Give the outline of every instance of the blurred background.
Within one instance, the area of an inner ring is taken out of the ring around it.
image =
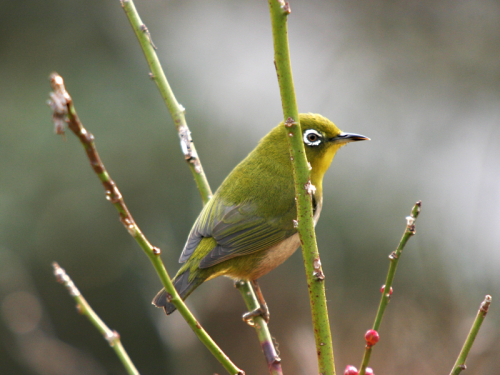
[[[467,362],[467,374],[497,374],[500,363],[500,219],[500,4],[497,0],[351,1],[293,1],[289,21],[290,47],[299,111],[324,114],[343,130],[364,134],[373,141],[348,145],[338,153],[324,181],[325,204],[316,230],[324,269],[338,374],[349,364],[359,366],[364,346],[364,332],[372,325],[389,263],[387,256],[398,244],[411,208],[418,199],[424,202],[415,237],[411,239],[398,266],[392,299],[380,330],[381,339],[372,356],[371,366],[377,375],[449,373],[484,295],[493,294],[493,304]],[[55,136],[47,101],[51,71],[62,74],[84,125],[95,135],[99,153],[142,230],[153,244],[160,247],[170,275],[174,275],[186,236],[201,207],[201,199],[181,153],[175,128],[155,85],[148,77],[148,67],[119,1],[6,1],[0,1],[0,319],[0,373],[5,374],[125,374],[124,369],[103,338],[75,309],[74,302],[52,275],[51,262],[59,261],[103,320],[118,333],[141,374],[222,374],[226,372],[197,339],[177,313],[167,317],[149,302],[162,286],[148,260],[122,226],[74,135]],[[136,6],[147,24],[176,97],[187,108],[187,120],[213,190],[273,126],[283,119],[274,65],[268,5],[266,1],[137,1]],[[283,265],[259,281],[271,310],[270,328],[278,343],[286,375],[317,373],[309,304],[300,250]],[[201,286],[187,301],[201,322],[223,349],[248,375],[268,372],[254,331],[240,320],[245,305],[229,279],[219,278]]]

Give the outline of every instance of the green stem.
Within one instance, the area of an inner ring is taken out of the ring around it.
[[[476,337],[487,313],[492,299],[491,295],[486,295],[485,298],[481,304],[477,314],[470,331],[463,346],[461,351],[449,375],[458,375],[461,371],[466,369],[465,362]]]
[[[375,320],[372,329],[378,332],[385,311],[390,299],[390,292],[399,260],[403,250],[407,242],[415,233],[415,223],[421,208],[421,201],[417,201],[412,210],[411,215],[406,218],[407,224],[404,233],[396,250],[389,255],[390,265],[386,279],[385,285],[379,305]],[[368,365],[373,347],[374,346],[366,345],[364,354],[359,372],[359,375],[365,375],[365,370]]]
[[[122,6],[138,39],[150,68],[151,72],[150,76],[155,82],[164,100],[173,119],[181,141],[181,148],[188,163],[202,198],[204,204],[206,204],[212,195],[209,184],[198,157],[194,143],[192,141],[191,134],[185,118],[185,110],[183,106],[179,104],[170,86],[164,73],[155,50],[156,48],[152,42],[151,36],[148,29],[142,21],[135,7],[133,0],[121,0]]]
[[[200,161],[185,118],[185,109],[178,103],[162,68],[155,50],[149,31],[142,21],[138,13],[132,0],[121,0],[121,3],[127,16],[138,39],[147,61],[151,70],[151,77],[156,83],[173,119],[181,141],[181,148],[192,172],[196,183],[201,195],[204,206],[212,196],[212,192]],[[261,324],[255,327],[259,336],[266,335],[262,332],[268,331],[267,324],[263,319]],[[266,358],[270,358],[271,353],[265,352]]]
[[[70,294],[74,299],[77,305],[78,310],[81,314],[86,316],[89,320],[105,338],[118,356],[125,368],[128,374],[133,375],[139,375],[138,371],[131,360],[123,346],[120,339],[120,335],[115,331],[110,329],[100,318],[91,307],[82,295],[64,269],[54,262],[53,264],[54,274],[59,282],[67,288]]]
[[[50,104],[53,110],[53,116],[56,121],[66,117],[69,129],[78,137],[87,154],[91,165],[101,182],[106,192],[106,197],[115,207],[119,213],[121,222],[143,250],[151,261],[162,282],[171,300],[198,337],[230,374],[244,374],[244,372],[234,365],[226,355],[211,338],[188,309],[178,294],[165,268],[160,256],[160,249],[151,245],[133,219],[118,188],[108,173],[97,152],[93,135],[86,130],[79,119],[70,96],[65,89],[62,77],[55,73],[50,76],[52,86],[54,91],[51,95]]]
[[[282,375],[281,361],[274,345],[272,337],[266,322],[260,315],[252,318],[257,335],[266,359],[269,371],[271,375]],[[260,305],[250,282],[241,280],[234,283],[242,295],[249,312],[257,309]]]
[[[406,218],[407,224],[405,231],[396,250],[389,255],[390,265],[386,279],[384,292],[382,295],[373,327],[374,330],[378,331],[386,308],[389,302],[390,296],[389,292],[394,280],[395,274],[400,257],[405,246],[408,241],[415,233],[415,222],[421,210],[421,201],[418,201],[412,209],[411,215]]]
[[[269,0],[275,55],[275,62],[280,90],[284,116],[284,126],[286,126],[293,166],[297,206],[297,227],[300,237],[309,293],[319,370],[321,374],[335,374],[333,351],[324,284],[324,275],[322,271],[316,240],[313,221],[312,202],[310,193],[311,187],[309,177],[310,173],[304,149],[293,82],[289,52],[287,32],[287,17],[290,12],[288,3],[276,0]]]
[[[369,363],[373,348],[373,346],[367,345],[366,345],[360,369],[359,371],[359,375],[365,375],[366,368],[367,368]]]

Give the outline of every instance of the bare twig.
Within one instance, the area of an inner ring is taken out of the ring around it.
[[[58,282],[64,285],[76,302],[78,311],[83,315],[85,315],[90,321],[104,337],[109,344],[113,349],[130,375],[139,375],[138,371],[131,360],[121,342],[118,332],[109,328],[100,318],[91,307],[82,295],[64,269],[59,266],[55,261],[53,264],[54,274],[56,277]]]
[[[449,375],[457,375],[461,373],[461,371],[465,370],[466,368],[465,362],[476,337],[487,313],[491,303],[492,298],[490,295],[486,295],[485,298],[481,304],[474,321],[470,331],[465,341],[461,351]]]
[[[385,285],[382,292],[382,295],[374,323],[372,330],[368,331],[373,331],[378,332],[385,310],[389,302],[391,295],[392,286],[396,270],[400,257],[405,246],[408,241],[415,233],[415,222],[420,212],[422,203],[418,200],[412,209],[411,215],[406,217],[407,224],[404,233],[396,250],[389,255],[390,265],[386,279]],[[367,338],[367,343],[359,372],[359,375],[364,375],[370,359],[374,344],[370,344]]]
[[[269,0],[275,56],[275,62],[280,90],[284,117],[284,125],[287,129],[287,138],[289,142],[291,158],[293,166],[297,207],[297,216],[296,227],[300,237],[309,293],[319,370],[321,374],[335,374],[335,369],[332,342],[327,307],[324,282],[325,277],[321,267],[321,263],[317,246],[313,220],[313,212],[312,207],[310,173],[303,143],[293,82],[288,44],[287,29],[287,18],[291,11],[289,4],[281,0]]]
[[[277,352],[267,324],[261,315],[252,318],[254,327],[257,333],[261,347],[264,353],[270,374],[273,375],[282,375],[281,360]],[[250,282],[246,281],[237,281],[235,284],[242,296],[249,311],[257,309],[260,305]]]
[[[85,129],[79,119],[70,96],[66,91],[62,77],[54,72],[50,77],[53,90],[49,104],[53,110],[54,117],[68,123],[68,127],[79,139],[87,154],[91,165],[104,187],[107,199],[113,204],[119,213],[121,221],[129,233],[137,242],[149,258],[152,263],[173,303],[198,337],[226,369],[231,374],[244,374],[244,372],[234,365],[223,351],[216,344],[188,309],[174,287],[161,259],[160,254],[160,249],[151,245],[137,225],[129,211],[118,188],[109,175],[97,152],[94,141],[94,136]]]
[[[121,0],[122,6],[138,39],[151,70],[150,78],[154,80],[166,104],[173,119],[180,138],[181,148],[186,160],[188,163],[202,198],[204,205],[208,202],[212,194],[209,184],[197,154],[196,149],[191,137],[191,133],[188,127],[185,117],[185,110],[183,106],[179,104],[170,86],[164,73],[155,50],[157,49],[152,42],[151,34],[146,26],[142,21],[138,13],[132,0]]]
[[[185,110],[183,106],[178,103],[165,75],[155,50],[157,49],[152,42],[151,34],[141,19],[134,4],[133,0],[121,0],[121,4],[138,39],[144,54],[151,70],[150,76],[156,83],[173,119],[180,138],[181,149],[189,165],[202,198],[203,204],[206,204],[212,195],[211,190],[193,141],[185,117]],[[263,320],[255,328],[265,355],[266,359],[274,358],[275,353],[271,347],[265,345],[267,339],[265,338],[268,332],[267,323]],[[252,285],[248,281],[244,281],[245,285],[244,289],[248,288],[252,289]],[[274,367],[282,367],[279,364]]]

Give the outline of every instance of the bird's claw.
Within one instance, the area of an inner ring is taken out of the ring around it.
[[[242,318],[245,322],[251,326],[252,326],[256,325],[253,319],[255,317],[260,316],[264,319],[266,323],[269,323],[270,317],[269,308],[268,310],[267,304],[263,304],[265,305],[261,305],[257,308],[244,314],[243,314]]]

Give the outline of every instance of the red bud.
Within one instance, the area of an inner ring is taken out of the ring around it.
[[[381,288],[381,293],[384,293],[385,287],[385,283]],[[393,289],[391,286],[389,290],[389,295],[392,295],[393,291]]]
[[[359,373],[356,367],[355,367],[351,365],[347,365],[344,372],[344,375],[358,375]]]
[[[376,344],[379,340],[379,336],[378,332],[372,329],[369,329],[365,334],[365,339],[367,343],[368,346],[372,346]]]
[[[374,375],[374,373],[371,367],[367,367],[365,370],[365,375]]]

